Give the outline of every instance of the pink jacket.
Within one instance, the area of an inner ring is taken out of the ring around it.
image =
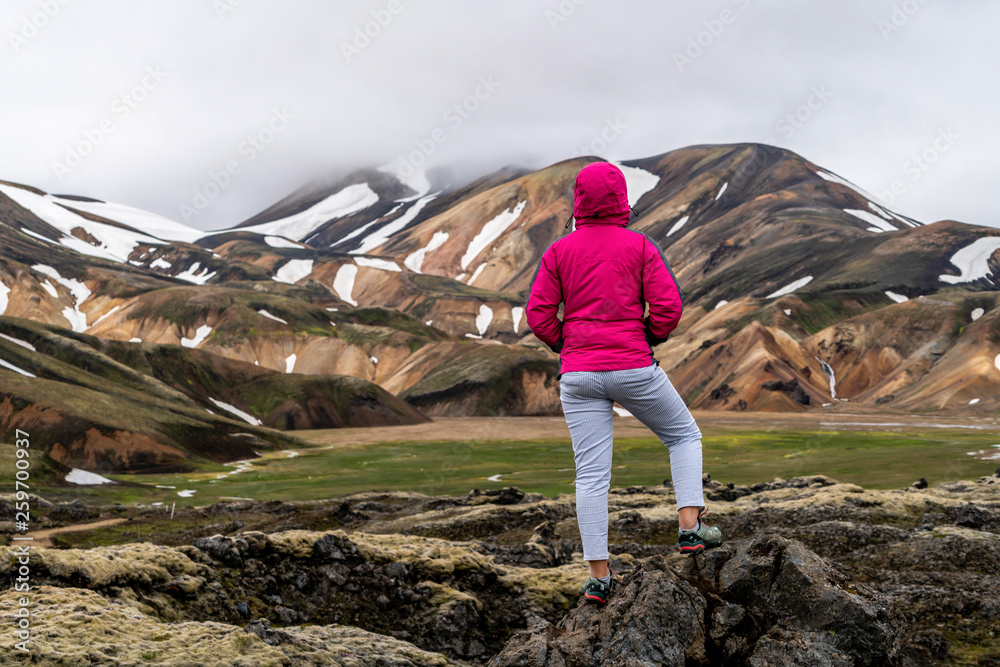
[[[585,167],[578,174],[575,186],[575,231],[556,240],[544,253],[532,281],[526,311],[528,324],[535,336],[561,355],[561,372],[633,369],[660,363],[653,357],[652,346],[665,341],[678,324],[683,309],[683,295],[663,253],[655,242],[645,234],[627,229],[630,213],[624,176],[619,168],[609,162],[596,162]],[[562,321],[556,317],[560,303],[565,303]],[[649,304],[649,318],[643,318],[645,302]]]

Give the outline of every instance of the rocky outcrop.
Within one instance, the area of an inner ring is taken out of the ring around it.
[[[673,565],[662,557],[649,558],[630,573],[605,610],[582,602],[556,625],[541,623],[512,637],[501,653],[489,663],[494,667],[593,666],[615,664],[704,665],[884,665],[896,662],[905,628],[904,619],[889,598],[864,587],[848,589],[846,577],[801,544],[772,534],[709,551],[705,557]]]
[[[233,664],[424,664],[591,665],[689,664],[696,665],[860,665],[993,664],[1000,652],[1000,476],[895,490],[872,490],[813,475],[739,487],[704,479],[713,518],[728,537],[724,546],[694,558],[676,554],[676,512],[669,486],[616,488],[609,497],[611,565],[626,578],[605,609],[580,604],[579,587],[585,577],[572,495],[548,498],[511,488],[439,498],[410,493],[360,493],[338,499],[297,503],[234,501],[182,511],[175,537],[165,518],[151,534],[178,547],[141,542],[85,549],[35,549],[30,571],[40,604],[91,624],[47,625],[37,644],[43,664],[71,664],[81,656],[108,664],[135,664],[138,652],[185,652],[194,664],[211,664],[220,655]],[[126,515],[133,511],[122,505],[107,508],[34,500],[33,520],[40,525]],[[0,550],[0,606],[14,604],[15,549]],[[13,518],[13,498],[0,498],[0,520]],[[166,516],[151,507],[142,522]],[[99,639],[107,626],[120,641]]]

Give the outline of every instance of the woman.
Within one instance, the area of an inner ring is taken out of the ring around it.
[[[619,168],[608,162],[595,162],[580,170],[575,185],[575,231],[555,241],[544,253],[531,284],[527,308],[527,323],[537,338],[561,355],[561,401],[572,439],[576,468],[576,507],[585,560],[589,561],[591,576],[581,589],[587,600],[603,605],[621,578],[608,567],[608,496],[612,456],[612,403],[617,402],[653,431],[668,448],[679,516],[679,552],[694,553],[722,544],[722,532],[699,521],[703,511],[701,434],[694,419],[653,356],[652,346],[664,342],[680,321],[683,296],[662,251],[649,236],[627,229],[630,213],[624,176]],[[556,315],[561,302],[565,307],[561,322]],[[650,315],[643,316],[647,301]]]

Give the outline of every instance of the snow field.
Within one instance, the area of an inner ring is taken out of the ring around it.
[[[238,417],[252,425],[262,425],[261,421],[252,415],[245,412],[227,403],[225,403],[214,398],[209,397],[209,400],[219,408],[224,410]]]
[[[407,256],[403,261],[404,265],[411,270],[417,273],[421,272],[422,265],[427,255],[442,246],[447,240],[449,236],[448,232],[439,231],[434,233],[427,245],[415,251]]]
[[[460,261],[460,265],[463,270],[468,268],[469,264],[488,246],[500,237],[517,219],[523,211],[528,202],[522,201],[512,209],[505,210],[483,225],[480,231],[471,241]]]
[[[290,284],[294,284],[307,276],[312,272],[313,266],[313,260],[309,259],[292,259],[280,267],[273,278],[273,280]]]
[[[417,201],[398,218],[379,228],[363,239],[358,247],[350,251],[351,254],[364,254],[381,245],[393,234],[401,230],[414,220],[424,207],[438,195],[434,194],[422,198]]]
[[[885,291],[885,293],[889,298],[897,303],[901,303],[905,302],[909,300],[909,298],[903,295],[895,293],[891,291]]]
[[[513,327],[514,333],[518,333],[520,327],[520,323],[523,317],[524,313],[524,308],[519,306],[511,308],[511,315],[513,322]]]
[[[805,286],[813,280],[813,276],[807,276],[807,277],[800,279],[769,295],[765,298],[769,299],[776,298],[792,293]]]
[[[80,485],[94,485],[112,483],[114,481],[97,474],[80,469],[74,468],[63,478],[68,482]]]
[[[185,347],[196,348],[199,344],[205,340],[212,331],[212,327],[206,325],[202,325],[197,329],[193,338],[181,337],[181,345]]]
[[[68,321],[74,332],[82,332],[87,329],[86,316],[79,308],[91,294],[90,289],[81,281],[61,277],[60,273],[53,267],[37,263],[30,268],[48,276],[68,289],[74,298],[74,305],[63,309],[62,314]],[[56,290],[51,285],[42,284],[54,298],[58,298]]]
[[[667,235],[668,237],[672,235],[683,227],[685,223],[689,220],[690,216],[685,215],[674,224],[668,232]]]
[[[958,267],[961,273],[957,276],[943,274],[939,276],[940,281],[952,284],[970,282],[993,275],[988,266],[988,261],[992,255],[1000,249],[1000,236],[987,236],[978,239],[971,244],[958,250],[952,257],[950,261],[954,266]]]
[[[642,196],[656,187],[660,180],[660,176],[648,171],[635,167],[626,166],[620,163],[615,163],[621,170],[625,178],[628,198],[629,206],[633,206],[640,200]]]
[[[358,269],[357,265],[351,263],[342,265],[335,276],[333,284],[333,288],[340,299],[354,306],[359,304],[352,298],[352,294]]]
[[[355,257],[355,262],[360,266],[378,269],[380,270],[401,272],[400,268],[395,262],[383,259],[358,256],[359,257]]]
[[[232,231],[240,231],[253,232],[268,236],[279,236],[298,241],[302,241],[317,229],[331,220],[349,215],[369,207],[378,202],[378,195],[365,183],[348,186],[299,213],[272,221],[246,227],[233,228],[212,233],[217,234]]]

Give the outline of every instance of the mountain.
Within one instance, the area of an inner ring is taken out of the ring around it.
[[[426,415],[559,413],[557,357],[531,335],[523,316],[527,292],[540,256],[554,240],[571,231],[572,188],[578,170],[598,157],[570,159],[535,171],[508,168],[453,186],[436,173],[399,177],[383,167],[310,184],[235,227],[205,233],[142,211],[85,197],[47,194],[29,186],[0,181],[0,313],[64,331],[169,356],[167,350],[193,349],[219,379],[244,374],[250,365],[335,394],[341,390],[316,378],[351,376],[377,385]],[[837,410],[845,400],[857,409],[942,410],[992,414],[1000,407],[1000,301],[995,279],[1000,271],[1000,230],[952,221],[925,224],[882,207],[849,181],[787,150],[756,144],[694,146],[621,163],[638,216],[629,224],[661,244],[686,294],[685,318],[671,339],[656,349],[656,355],[692,408],[720,410]],[[232,399],[253,418],[281,428],[337,423],[332,409],[298,406],[278,418],[275,408]],[[203,401],[213,392],[207,389],[190,400]],[[0,368],[4,380],[16,372]]]

